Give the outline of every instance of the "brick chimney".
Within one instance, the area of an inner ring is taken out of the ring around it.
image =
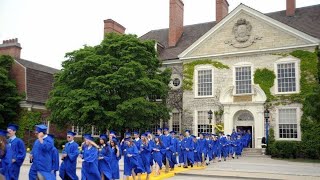
[[[170,0],[170,9],[169,26],[168,43],[169,47],[171,47],[176,46],[176,45],[180,38],[183,32],[183,25],[184,7],[184,3],[181,1],[183,0]]]
[[[289,16],[294,16],[295,14],[296,5],[296,1],[294,0],[286,0],[286,15]]]
[[[216,0],[216,21],[217,23],[221,21],[224,17],[228,15],[228,9],[229,5],[227,1],[228,0]]]
[[[107,33],[116,32],[114,33],[124,34],[126,29],[125,27],[115,21],[111,19],[106,19],[108,20],[104,20],[104,34]]]
[[[16,38],[14,39],[4,40],[2,44],[0,44],[0,54],[5,55],[9,55],[16,59],[20,59],[21,49],[22,49],[20,43],[18,43],[18,39]]]

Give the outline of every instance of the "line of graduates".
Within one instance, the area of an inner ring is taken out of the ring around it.
[[[233,131],[232,135],[225,135],[221,133],[219,135],[200,133],[199,138],[193,135],[190,135],[190,131],[186,130],[184,135],[180,133],[177,139],[174,131],[169,132],[168,128],[163,129],[159,128],[157,130],[157,134],[154,136],[148,131],[140,136],[138,132],[133,132],[133,138],[131,138],[131,133],[126,133],[124,138],[120,144],[121,151],[124,156],[124,173],[125,179],[132,175],[134,179],[140,179],[142,172],[147,174],[147,179],[149,179],[153,166],[155,169],[155,175],[160,175],[160,169],[165,165],[165,173],[174,170],[175,165],[186,168],[189,166],[193,167],[194,165],[201,166],[209,165],[216,157],[220,162],[223,157],[225,161],[227,157],[233,158],[241,156],[242,150],[250,144],[251,140],[248,136],[241,136],[248,133],[237,133]]]

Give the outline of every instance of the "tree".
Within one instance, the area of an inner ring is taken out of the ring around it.
[[[19,109],[19,102],[22,98],[19,94],[14,80],[10,79],[9,72],[14,61],[12,57],[7,55],[0,55],[0,126],[2,127],[6,127],[8,123],[13,121],[17,116],[17,113]]]
[[[134,35],[120,35],[112,33],[106,35],[101,44],[93,47],[85,46],[81,49],[66,54],[67,60],[62,63],[63,68],[55,77],[54,88],[48,101],[47,106],[51,111],[51,118],[53,122],[62,125],[68,124],[87,125],[98,125],[100,129],[107,128],[115,129],[148,127],[151,124],[160,119],[168,120],[169,114],[169,110],[166,106],[166,100],[169,88],[168,84],[170,80],[171,72],[167,69],[161,72],[159,69],[161,65],[157,57],[153,41],[142,41]],[[155,102],[154,96],[161,98],[162,102]]]

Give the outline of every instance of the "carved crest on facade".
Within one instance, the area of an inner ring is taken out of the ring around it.
[[[227,41],[225,43],[237,48],[244,48],[249,46],[256,42],[257,40],[261,40],[262,38],[263,37],[256,36],[252,36],[252,26],[250,22],[245,19],[241,18],[235,23],[232,32],[234,35],[235,39]]]

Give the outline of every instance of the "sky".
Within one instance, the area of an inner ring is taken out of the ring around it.
[[[103,38],[103,20],[111,18],[126,27],[126,33],[140,36],[151,30],[165,28],[169,28],[169,0],[0,0],[0,41],[13,38],[17,38],[22,47],[21,58],[36,62],[54,68],[61,69],[61,64],[64,60],[65,53],[78,49],[86,45],[93,46],[99,44]],[[184,25],[215,21],[215,0],[184,0]],[[229,4],[229,12],[236,8],[241,3],[242,3],[263,13],[285,10],[286,6],[286,0],[228,0]],[[311,6],[309,5],[320,4],[320,0],[296,0],[296,7]]]

